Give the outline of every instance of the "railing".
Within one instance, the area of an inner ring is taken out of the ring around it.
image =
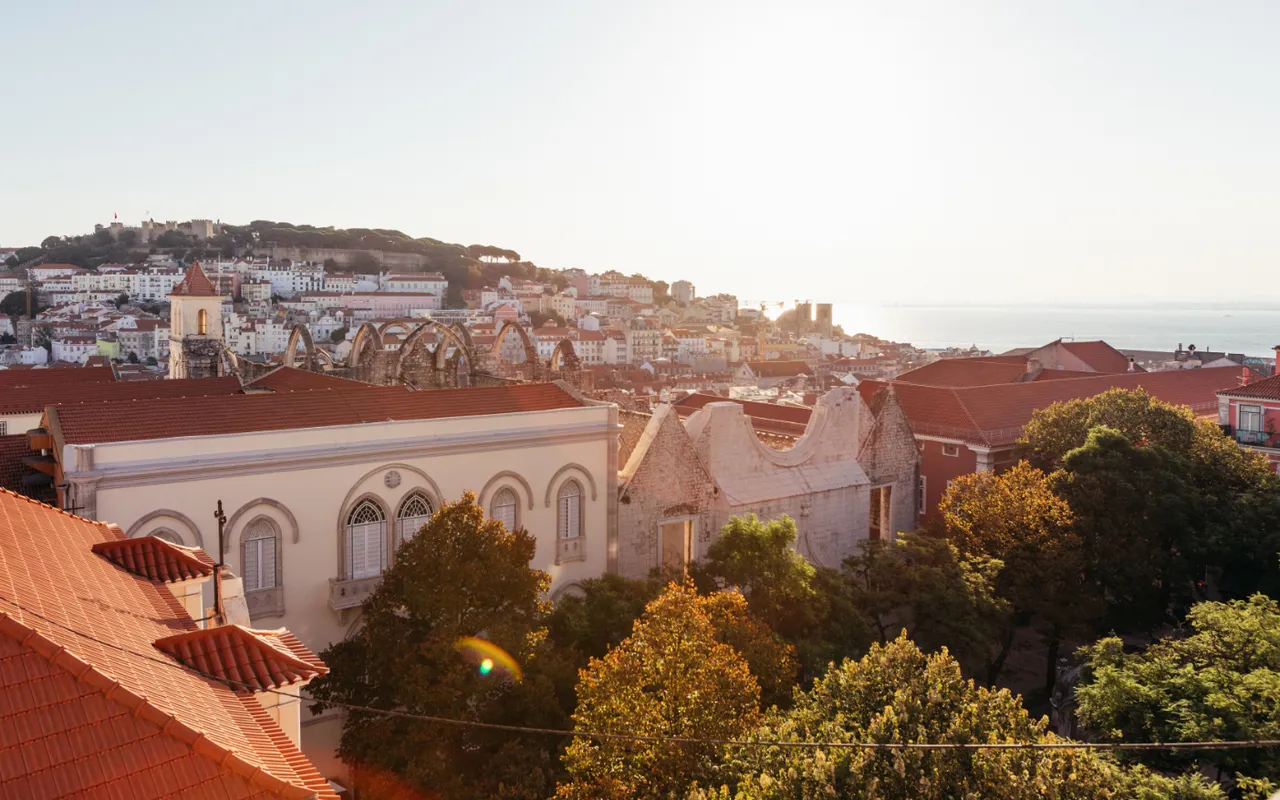
[[[1269,447],[1274,447],[1273,440],[1276,434],[1271,432],[1251,430],[1236,429],[1233,433],[1233,436],[1237,442],[1246,445]]]
[[[330,578],[329,583],[330,587],[329,600],[330,607],[334,610],[341,610],[359,606],[380,583],[381,575],[371,577],[352,579],[338,579]]]

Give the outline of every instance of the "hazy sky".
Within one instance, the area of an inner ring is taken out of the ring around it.
[[[1275,298],[1280,235],[1280,3],[1127,2],[743,2],[509,2],[147,2],[0,2],[0,245],[23,245],[111,220],[212,218],[397,228],[415,236],[512,247],[543,266],[638,271],[655,278],[693,280],[701,292],[736,291],[741,297],[850,302]]]

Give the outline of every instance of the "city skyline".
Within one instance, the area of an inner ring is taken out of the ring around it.
[[[16,247],[118,218],[133,225],[146,214],[400,229],[414,236],[513,248],[542,267],[634,272],[755,298],[822,298],[837,302],[985,302],[1237,299],[1264,300],[1274,295],[1264,277],[1280,241],[1269,222],[1280,209],[1270,185],[1280,166],[1266,135],[1276,127],[1275,56],[1267,39],[1280,11],[1263,5],[1222,8],[1088,4],[1051,12],[992,2],[976,12],[931,3],[893,11],[840,4],[606,7],[561,3],[548,7],[395,4],[374,10],[325,3],[290,7],[229,4],[215,16],[145,4],[51,3],[10,17],[14,61],[45,65],[0,88],[0,101],[19,122],[0,131],[0,151],[13,154],[0,201],[0,243]],[[51,100],[82,97],[83,120],[49,112]],[[1205,278],[1226,268],[1237,278],[1230,287],[1205,287]],[[65,54],[52,64],[40,54],[55,34]]]

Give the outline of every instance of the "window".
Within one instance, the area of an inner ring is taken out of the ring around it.
[[[575,481],[571,480],[565,482],[560,489],[558,495],[558,539],[569,539],[578,538],[581,534],[581,490],[579,484]]]
[[[503,488],[495,494],[491,505],[490,518],[501,522],[508,531],[515,530],[517,524],[517,508],[518,502],[515,494],[510,488]]]
[[[198,335],[207,335],[208,315],[206,309],[200,309],[198,312],[197,322],[198,332],[197,330]]]
[[[922,475],[918,481],[918,513],[923,516],[927,511],[927,481],[926,477]]]
[[[415,535],[430,519],[434,511],[430,501],[420,493],[414,492],[409,495],[401,505],[397,518],[397,546]]]
[[[0,419],[0,436],[7,435],[7,426],[8,422]]]
[[[262,517],[250,523],[245,532],[242,548],[242,562],[241,569],[245,592],[269,589],[276,586],[278,528],[269,520]]]
[[[958,457],[959,453],[959,446],[954,444],[943,444],[942,448],[942,452],[944,456]]]
[[[1262,431],[1262,410],[1260,406],[1240,405],[1238,413],[1238,429],[1246,431]]]
[[[693,519],[682,520],[662,523],[660,534],[660,562],[663,572],[670,574],[685,574],[688,564],[692,559],[692,537]]]
[[[892,518],[891,485],[881,487],[873,487],[870,491],[869,526],[869,538],[873,540],[879,540],[892,529]]]
[[[349,516],[347,527],[348,566],[349,578],[354,579],[372,577],[382,573],[385,562],[386,519],[382,507],[367,498],[355,507]]]

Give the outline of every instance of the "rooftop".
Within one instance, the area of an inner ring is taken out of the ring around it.
[[[0,369],[0,395],[12,390],[29,387],[58,384],[63,385],[113,382],[117,377],[109,365],[97,367],[62,368]]]
[[[1280,375],[1262,379],[1237,388],[1233,388],[1220,392],[1221,396],[1241,398],[1280,400]],[[1237,370],[1231,369],[1232,374],[1239,374]],[[1201,371],[1197,369],[1192,372]]]
[[[746,362],[751,371],[759,377],[788,377],[812,374],[812,370],[806,362],[798,360],[769,360],[765,361],[752,361]]]
[[[383,387],[369,386],[363,392],[329,388],[312,391],[153,399],[145,403],[117,402],[61,406],[50,410],[50,425],[61,431],[60,444],[84,444],[301,429],[389,421],[406,421],[503,414],[580,407],[583,403],[556,384],[521,384],[502,386],[413,392],[402,386]]]
[[[239,379],[233,376],[216,378],[175,379],[147,381],[120,381],[109,383],[60,384],[55,382],[0,392],[0,414],[33,413],[52,405],[74,405],[115,401],[149,401],[161,398],[194,397],[212,395],[230,395],[242,391]],[[71,372],[80,370],[64,370]]]
[[[118,528],[71,515],[9,492],[0,492],[0,665],[0,783],[0,797],[179,796],[335,798],[328,785],[253,696],[193,673],[155,647],[157,641],[198,630],[196,624],[164,585],[131,574],[93,551],[92,546],[125,538]]]
[[[205,274],[199,264],[194,262],[181,282],[175,285],[169,296],[219,296],[213,284]]]

